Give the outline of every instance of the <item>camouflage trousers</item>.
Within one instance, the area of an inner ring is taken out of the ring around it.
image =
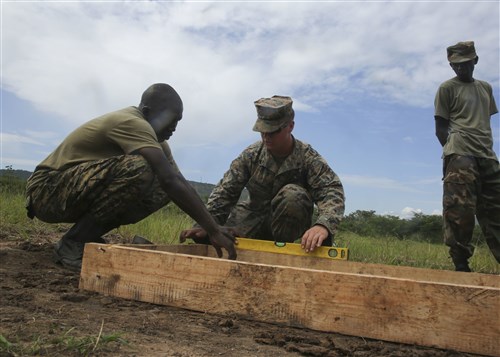
[[[471,243],[476,217],[481,228],[487,244],[496,259],[500,264],[500,164],[494,160],[453,154],[446,157],[444,161],[443,210],[444,241],[450,248],[450,255],[454,261],[467,260],[473,255],[474,247]]]
[[[40,169],[35,171],[28,180],[27,187],[27,203],[28,215],[50,223],[76,223],[69,232],[70,238],[79,241],[95,241],[103,234],[121,225],[136,223],[170,202],[170,199],[162,189],[148,162],[141,155],[124,155],[101,160],[82,163],[61,171]]]
[[[283,187],[269,203],[261,204],[257,204],[247,201],[238,203],[232,211],[225,225],[230,226],[238,227],[240,233],[243,237],[280,242],[293,242],[301,238],[305,231],[311,227],[313,208],[313,202],[310,195],[304,188],[294,184],[288,184]],[[332,245],[332,240],[330,236],[328,239],[323,242],[323,245]]]

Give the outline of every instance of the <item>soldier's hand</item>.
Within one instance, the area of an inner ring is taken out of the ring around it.
[[[316,247],[320,247],[324,240],[327,239],[329,233],[327,229],[320,225],[315,225],[306,231],[302,237],[301,242],[301,247],[307,252],[313,252]]]
[[[228,253],[228,259],[232,260],[236,259],[237,255],[235,247],[235,238],[237,233],[234,229],[226,227],[219,227],[220,229],[215,233],[208,236],[210,242],[214,247],[216,251],[219,258],[223,256],[221,248],[224,248]]]
[[[221,230],[226,234],[228,234],[232,236],[233,238],[240,237],[239,229],[235,227],[220,226]],[[236,243],[237,245],[237,242]]]
[[[216,250],[218,256],[222,258],[222,252],[221,248],[227,249],[228,254],[228,258],[233,260],[236,259],[237,254],[234,246],[236,238],[239,234],[237,229],[232,227],[225,227],[219,226],[219,231],[209,237],[206,231],[202,228],[192,228],[187,230],[183,230],[180,234],[179,240],[183,244],[188,238],[192,239],[195,243],[202,244],[212,244]]]
[[[181,243],[184,243],[188,238],[192,239],[196,242],[194,243],[205,244],[209,244],[207,232],[202,228],[192,228],[187,230],[183,230],[180,234],[179,239]]]

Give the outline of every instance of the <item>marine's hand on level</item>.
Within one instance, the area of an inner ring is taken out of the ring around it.
[[[222,257],[222,247],[228,252],[228,259],[234,260],[237,256],[236,251],[234,246],[238,233],[236,229],[231,227],[225,227],[219,226],[217,231],[210,235],[202,228],[194,228],[182,231],[180,234],[180,242],[183,243],[187,238],[191,238],[197,243],[212,244],[216,250],[218,257]]]
[[[303,235],[301,241],[301,247],[307,252],[313,252],[316,247],[320,247],[323,242],[327,238],[329,234],[328,230],[324,227],[320,225],[315,225],[306,231]]]

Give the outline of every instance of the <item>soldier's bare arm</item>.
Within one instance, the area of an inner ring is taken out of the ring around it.
[[[223,231],[213,218],[205,207],[202,201],[194,189],[179,172],[177,172],[167,159],[163,151],[158,148],[150,147],[139,149],[138,153],[144,157],[151,166],[157,177],[163,190],[167,193],[174,203],[196,221],[208,234],[210,241],[215,248],[219,257],[223,256],[222,255],[221,247],[227,250],[230,259],[236,259],[236,251],[234,245],[234,237],[226,231]]]
[[[444,146],[446,143],[448,138],[449,126],[449,120],[447,120],[439,116],[435,116],[435,133],[441,145]]]

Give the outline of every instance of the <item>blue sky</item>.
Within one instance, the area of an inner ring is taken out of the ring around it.
[[[255,120],[254,100],[278,94],[292,96],[296,112],[295,137],[313,145],[329,163],[342,180],[346,193],[346,214],[358,210],[374,210],[378,213],[411,217],[412,212],[441,213],[441,148],[434,134],[433,101],[438,85],[454,75],[446,60],[446,47],[459,41],[474,40],[479,57],[474,77],[491,82],[498,106],[499,99],[499,1],[307,1],[171,2],[149,1],[2,1],[1,5],[1,168],[11,165],[16,169],[33,170],[68,133],[87,120],[110,111],[137,104],[144,89],[152,83],[165,82],[176,88],[184,102],[184,117],[170,142],[175,159],[185,176],[191,180],[214,183],[220,179],[232,160],[248,145],[259,139],[259,135],[251,130]],[[492,117],[495,151],[499,153],[499,114]]]

